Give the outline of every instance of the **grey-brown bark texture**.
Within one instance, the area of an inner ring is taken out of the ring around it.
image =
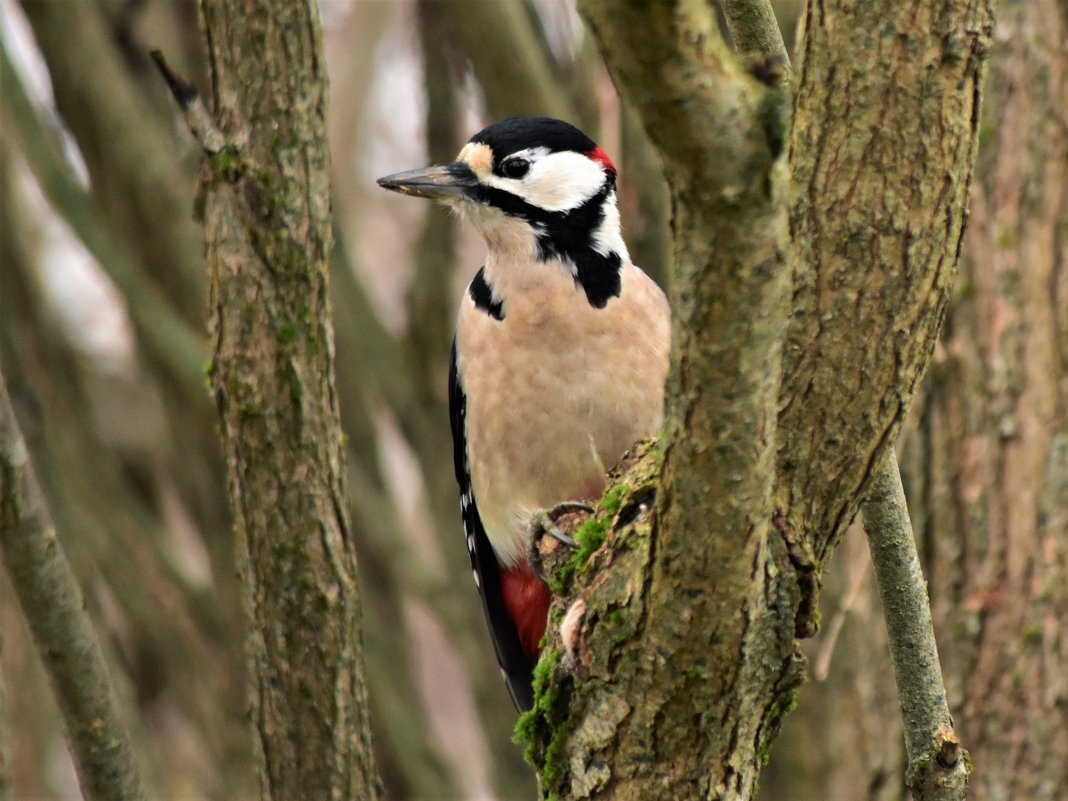
[[[915,801],[961,801],[965,798],[971,766],[969,755],[962,751],[948,706],[934,632],[926,583],[921,566],[895,452],[889,449],[877,470],[872,491],[862,507],[863,526],[868,539],[874,574],[882,603],[889,650],[901,711],[908,764],[906,780]]]
[[[673,343],[661,481],[651,520],[647,457],[623,483],[622,506],[601,513],[616,564],[564,585],[560,614],[578,597],[585,608],[577,631],[566,625],[539,670],[537,715],[524,724],[547,796],[633,798],[665,793],[678,798],[750,798],[767,748],[802,676],[795,639],[816,629],[815,599],[822,567],[867,493],[874,468],[894,439],[933,349],[959,252],[978,128],[980,81],[993,18],[988,3],[823,3],[809,6],[797,73],[794,124],[787,149],[783,89],[762,84],[741,70],[725,48],[707,4],[682,0],[664,4],[586,2],[582,6],[622,95],[633,103],[663,161],[674,204]]]
[[[209,378],[222,422],[241,578],[248,612],[251,706],[263,799],[377,798],[361,643],[361,609],[354,544],[349,529],[340,423],[333,373],[333,338],[328,300],[328,263],[331,245],[329,162],[325,133],[326,85],[318,8],[316,2],[205,0],[201,5],[212,79],[212,108],[229,144],[209,159],[203,210],[212,287],[214,354]]]
[[[1068,782],[1068,522],[1068,143],[1064,114],[1068,103],[1068,7],[1061,1],[1003,3],[997,39],[1000,61],[988,84],[992,102],[982,121],[982,146],[974,201],[975,223],[970,229],[960,288],[909,446],[915,449],[907,489],[921,502],[920,516],[936,619],[941,621],[949,697],[958,715],[959,730],[976,761],[975,799],[1063,797]]]
[[[929,588],[949,703],[958,732],[973,758],[969,799],[1061,799],[1068,784],[1068,670],[1064,622],[1068,613],[1068,531],[1065,436],[1068,426],[1068,251],[1064,108],[1068,102],[1068,7],[1063,3],[1001,0],[985,90],[971,212],[956,288],[934,360],[902,436],[901,467]],[[896,703],[884,667],[872,662],[883,650],[877,602],[861,591],[832,658],[827,682],[804,689],[797,719],[791,719],[773,765],[794,766],[791,780],[778,771],[773,790],[834,799],[860,786],[866,799],[887,801],[902,797],[903,755],[886,745],[894,732],[878,732],[871,721],[887,718]],[[815,749],[808,731],[828,730],[827,745]],[[849,749],[858,756],[853,760],[831,760],[825,752],[841,753]],[[836,587],[845,582],[839,562],[830,581]],[[824,715],[842,724],[830,727]]]
[[[4,378],[0,374],[0,556],[31,629],[40,657],[44,660],[64,718],[69,745],[74,758],[81,792],[88,801],[139,801],[146,798],[128,734],[100,644],[85,609],[83,595],[59,541],[9,399]]]

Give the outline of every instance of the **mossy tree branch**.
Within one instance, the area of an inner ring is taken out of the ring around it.
[[[655,4],[586,1],[580,8],[599,41],[619,92],[632,102],[664,164],[673,202],[673,337],[662,462],[653,518],[648,488],[633,494],[624,476],[624,513],[598,518],[609,545],[595,555],[600,571],[579,571],[553,622],[552,647],[538,669],[536,711],[522,723],[547,796],[628,798],[666,792],[675,797],[750,798],[771,739],[801,677],[795,638],[815,631],[815,596],[823,561],[866,496],[872,472],[890,444],[930,356],[958,252],[974,152],[982,58],[991,23],[988,5],[953,1],[881,12],[837,2],[822,2],[806,35],[797,102],[805,126],[795,125],[789,162],[805,181],[822,176],[801,202],[784,188],[785,98],[780,75],[764,75],[767,86],[743,71],[720,38],[707,4],[689,0]],[[906,144],[886,124],[890,112],[917,132]],[[847,78],[844,96],[812,84]],[[833,49],[825,41],[839,34],[857,40]],[[858,102],[868,127],[854,125]]]
[[[561,719],[558,700],[538,701],[549,735],[541,752],[543,792],[581,798],[604,792],[623,799],[664,792],[673,797],[750,797],[764,752],[800,678],[792,621],[798,593],[792,571],[780,570],[786,550],[772,526],[773,510],[776,403],[790,281],[785,269],[786,207],[781,161],[785,94],[756,80],[741,69],[719,35],[712,9],[705,3],[626,4],[587,2],[580,8],[600,42],[609,70],[624,96],[631,98],[664,165],[674,209],[673,353],[668,385],[665,443],[655,523],[649,514],[653,498],[643,489],[625,506],[645,521],[647,552],[631,563],[621,584],[619,570],[581,591],[586,614],[580,639],[593,656],[573,667],[562,659],[553,671],[551,687],[567,687],[566,716]],[[653,743],[671,759],[651,757],[646,748]]]
[[[89,801],[140,801],[146,797],[125,726],[102,652],[73,572],[61,547],[7,393],[5,382],[0,374],[0,551],[7,571],[58,700],[82,792]]]

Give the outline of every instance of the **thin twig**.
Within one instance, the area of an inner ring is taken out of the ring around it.
[[[55,531],[24,442],[0,374],[0,549],[3,561],[56,694],[83,794],[89,801],[142,801],[145,797],[135,759],[99,643],[84,606],[84,599]]]
[[[204,152],[210,154],[218,153],[226,146],[226,138],[193,84],[187,81],[170,68],[160,50],[154,49],[150,54],[179,107],[188,128]]]
[[[873,491],[861,508],[883,606],[889,645],[902,712],[909,765],[907,780],[914,799],[918,801],[964,801],[970,762],[955,733],[948,708],[933,629],[926,584],[921,570],[895,453],[890,449],[876,476]]]

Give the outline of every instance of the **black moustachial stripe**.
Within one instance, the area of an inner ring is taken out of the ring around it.
[[[504,320],[503,302],[494,300],[491,288],[485,279],[484,267],[479,269],[469,286],[469,293],[477,308],[483,311],[496,320]]]
[[[593,235],[604,219],[604,203],[615,190],[614,179],[610,175],[599,191],[576,208],[565,211],[549,211],[534,205],[507,191],[483,185],[472,188],[469,193],[475,200],[497,207],[510,216],[522,218],[532,225],[536,232],[540,259],[547,260],[557,258],[570,262],[576,269],[575,281],[584,291],[590,304],[597,308],[603,308],[611,298],[619,295],[621,290],[621,258],[616,252],[602,254],[593,248]]]

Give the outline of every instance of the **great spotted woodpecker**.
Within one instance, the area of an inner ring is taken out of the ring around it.
[[[393,174],[377,181],[384,189],[444,201],[473,223],[488,244],[487,260],[471,281],[460,306],[450,372],[450,406],[455,468],[468,550],[501,669],[516,707],[523,711],[532,705],[532,669],[547,622],[550,591],[528,566],[528,524],[534,511],[566,501],[600,496],[608,469],[636,441],[655,432],[660,426],[669,347],[670,311],[663,291],[631,261],[621,235],[613,163],[595,143],[571,124],[548,118],[514,118],[493,124],[473,136],[451,164]]]

